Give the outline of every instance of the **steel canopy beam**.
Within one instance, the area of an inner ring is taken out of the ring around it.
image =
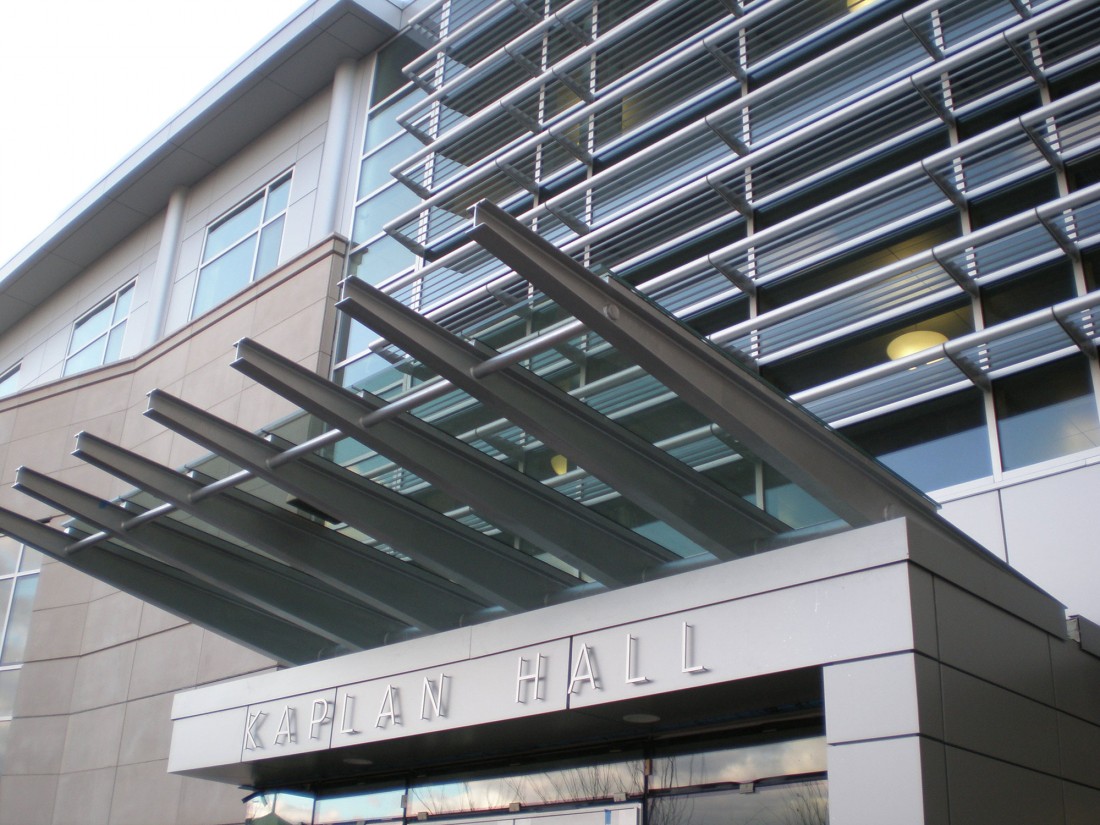
[[[69,535],[5,509],[0,509],[0,531],[36,548],[48,556],[182,618],[232,639],[266,656],[288,665],[300,664],[327,657],[334,652],[331,642],[275,615],[258,609],[228,594],[211,589],[182,571],[159,562],[109,540],[75,551],[69,549],[73,539]]]
[[[390,546],[429,569],[455,581],[480,598],[513,612],[536,608],[574,582],[564,574],[508,545],[490,538],[419,503],[334,464],[307,456],[291,461],[275,462],[281,451],[263,439],[156,389],[149,394],[148,416],[176,432],[224,456],[263,479]]]
[[[362,419],[386,405],[385,401],[371,394],[357,395],[246,338],[237,344],[236,369],[427,481],[459,501],[466,503],[487,520],[572,564],[596,580],[610,587],[641,581],[647,568],[678,558],[675,554],[443,431],[407,413],[364,426]]]
[[[796,404],[738,366],[728,356],[624,284],[613,279],[605,281],[491,203],[483,200],[474,207],[474,224],[470,235],[476,242],[675,392],[679,397],[727,431],[752,452],[855,527],[900,516],[914,516],[926,521],[934,514],[935,504],[879,463],[871,459]]]
[[[522,367],[512,366],[474,378],[472,371],[493,353],[489,348],[470,344],[373,287],[355,278],[344,281],[344,298],[337,307],[433,369],[449,381],[563,453],[649,512],[723,560],[751,553],[753,544],[790,528],[577,399]]]
[[[405,624],[427,631],[458,626],[464,614],[477,606],[465,605],[465,611],[452,610],[445,625],[432,624],[439,617],[438,610],[417,610],[422,584],[372,557],[387,558],[394,564],[402,563],[371,550],[352,539],[309,521],[296,514],[238,491],[225,490],[215,495],[200,495],[205,485],[191,478],[110,443],[86,432],[77,435],[75,456],[140,488],[219,529],[258,548],[279,561],[318,579],[327,586]]]
[[[133,546],[149,557],[183,571],[209,586],[239,597],[254,607],[296,624],[349,651],[383,645],[389,635],[404,629],[402,625],[349,601],[298,572],[267,560],[255,552],[244,550],[180,524],[169,526],[161,520],[145,521],[132,527],[128,525],[134,514],[119,506],[22,466],[16,473],[15,488],[86,523],[94,525]]]

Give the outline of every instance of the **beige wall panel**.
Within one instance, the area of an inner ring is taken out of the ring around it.
[[[22,668],[19,679],[19,691],[14,708],[15,718],[68,713],[71,708],[78,658],[68,658],[29,662]]]
[[[54,811],[53,825],[87,825],[87,823],[104,823],[108,820],[113,795],[115,772],[114,768],[101,769],[64,774],[58,779],[57,796]]]
[[[55,775],[11,775],[0,777],[0,822],[16,825],[53,825],[54,802],[59,778]]]
[[[106,825],[146,825],[171,816],[177,807],[181,782],[180,777],[166,774],[166,761],[160,760],[132,765],[124,765],[117,768],[110,812]]]
[[[30,629],[24,657],[29,660],[45,660],[78,655],[81,651],[86,616],[88,611],[88,604],[81,604],[39,609],[35,616],[35,620]]]
[[[137,637],[141,619],[142,601],[121,591],[90,603],[87,610],[87,619],[80,651],[85,653],[113,646]]]

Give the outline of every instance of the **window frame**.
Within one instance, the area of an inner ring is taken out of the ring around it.
[[[125,342],[126,329],[133,307],[133,294],[137,281],[135,277],[76,319],[70,327],[68,343],[62,365],[62,376],[66,377],[100,367],[118,360],[120,356],[108,359],[108,346],[111,336],[117,328],[121,328],[123,338],[119,345],[120,354]],[[83,323],[89,321],[105,309],[110,309],[110,319],[105,329],[94,337],[81,345],[74,351],[73,347],[76,340],[77,332]],[[103,350],[97,363],[70,370],[69,365],[80,355],[86,352],[100,341],[103,341]],[[130,293],[125,313],[121,318],[115,318],[115,311],[119,301],[126,293]]]
[[[290,188],[293,184],[293,166],[276,175],[263,185],[238,202],[206,225],[196,275],[189,306],[188,319],[192,321],[241,290],[234,291],[204,308],[196,310],[196,303],[200,296],[203,272],[236,250],[255,235],[256,239],[248,269],[248,277],[242,289],[278,268],[282,255],[282,247],[285,234],[285,217],[290,207]],[[258,222],[207,260],[206,256],[211,234],[254,206],[257,202],[261,204]],[[283,223],[273,266],[262,273],[257,273],[264,230],[281,219]],[[284,184],[288,186],[286,201],[278,212],[268,216],[268,204],[272,192]]]
[[[10,626],[15,605],[15,598],[18,584],[22,581],[37,580],[40,573],[42,557],[37,551],[23,543],[3,536],[3,540],[19,545],[12,570],[0,569],[0,582],[12,582],[5,599],[0,601],[0,653],[4,649],[10,630]],[[2,765],[7,737],[10,732],[12,722],[15,717],[13,712],[0,715],[0,770]],[[0,664],[0,673],[15,673],[16,681],[25,661],[25,649],[19,651],[12,661]]]

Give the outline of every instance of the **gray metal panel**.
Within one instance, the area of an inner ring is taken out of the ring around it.
[[[159,391],[149,394],[148,417],[226,457],[258,476],[398,550],[426,567],[455,580],[481,598],[512,612],[542,606],[548,598],[573,583],[567,576],[521,552],[332,463],[306,457],[278,463],[279,450],[261,438]]]
[[[430,573],[411,577],[402,569],[410,566],[295,514],[235,490],[226,490],[214,495],[202,495],[203,484],[85,432],[78,435],[74,456],[117,476],[192,515],[260,549],[285,564],[308,574],[353,600],[365,602],[372,608],[425,631],[456,626],[480,605],[455,596],[447,582],[440,580],[433,593]],[[432,596],[424,599],[426,589]]]
[[[385,406],[384,400],[367,393],[358,396],[248,339],[238,342],[235,368],[400,465],[407,468],[456,499],[468,504],[487,520],[570,563],[602,583],[613,586],[640,580],[647,568],[677,558],[674,554],[412,415],[404,414],[364,425],[363,418]]]
[[[237,596],[257,608],[295,623],[345,649],[355,650],[384,643],[389,634],[402,630],[403,626],[345,598],[303,574],[178,523],[170,527],[164,519],[143,521],[134,525],[134,514],[116,505],[22,466],[16,473],[15,488],[117,537],[154,559],[184,571],[211,587]]]
[[[834,512],[855,526],[901,515],[914,515],[925,521],[935,510],[932,502],[877,462],[870,458],[684,326],[619,281],[604,281],[486,200],[475,206],[472,236],[482,246],[635,361],[790,480],[809,491]]]
[[[323,658],[331,653],[332,643],[292,623],[261,610],[230,595],[212,590],[184,572],[137,553],[117,543],[106,541],[75,551],[68,550],[73,539],[66,534],[8,510],[0,509],[0,530],[53,558],[187,620],[217,632],[278,661],[288,664],[299,664]]]
[[[752,551],[752,544],[790,529],[775,519],[563,391],[525,369],[513,365],[476,377],[471,372],[490,357],[483,349],[466,342],[373,287],[353,278],[344,282],[345,298],[336,306],[421,361],[451,382],[568,456],[596,476],[721,559],[729,559]]]

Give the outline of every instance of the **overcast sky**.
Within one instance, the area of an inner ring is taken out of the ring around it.
[[[189,0],[185,4],[157,0],[54,0],[38,4],[19,2],[5,4],[0,29],[0,266],[9,260],[124,157],[303,4],[304,0]]]

